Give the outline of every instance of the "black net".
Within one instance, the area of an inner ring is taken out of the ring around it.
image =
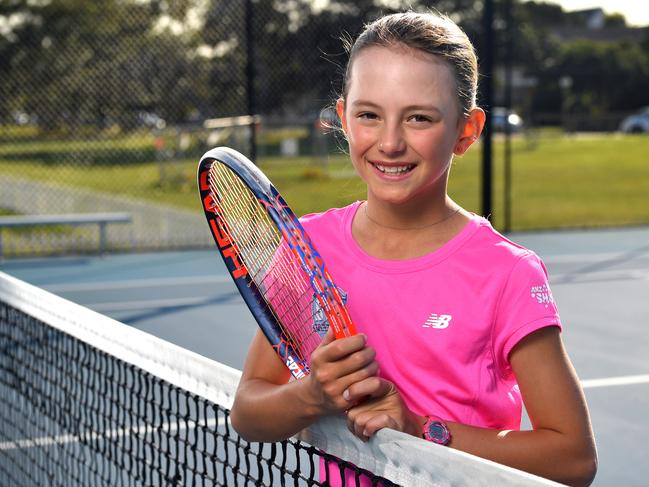
[[[246,442],[230,426],[228,409],[175,385],[63,332],[4,302],[0,306],[0,474],[5,480],[4,485],[21,486],[54,485],[168,486],[259,485],[329,485],[330,481],[321,466],[328,462],[335,465],[332,475],[340,476],[340,471],[354,472],[357,480],[364,476],[368,485],[395,485],[297,440],[268,444]]]

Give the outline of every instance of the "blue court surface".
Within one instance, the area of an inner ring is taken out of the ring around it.
[[[510,238],[535,251],[543,258],[550,272],[552,291],[561,311],[566,346],[585,388],[598,444],[600,467],[594,486],[616,485],[635,486],[647,485],[649,475],[649,447],[646,440],[649,436],[649,258],[649,227],[612,230],[570,231],[511,234]],[[205,251],[9,260],[0,263],[0,270],[145,331],[233,367],[241,368],[249,341],[256,329],[256,325],[226,272],[215,250]]]

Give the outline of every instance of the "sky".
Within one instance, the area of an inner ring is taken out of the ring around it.
[[[624,15],[628,24],[635,26],[649,26],[649,0],[544,0],[550,3],[560,4],[564,10],[568,11],[577,10],[600,7],[608,14],[615,13],[620,13]]]

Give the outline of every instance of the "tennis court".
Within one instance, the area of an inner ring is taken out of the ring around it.
[[[649,469],[645,460],[649,451],[645,439],[649,434],[649,422],[645,416],[649,406],[649,340],[647,327],[649,316],[649,227],[613,230],[525,233],[512,235],[513,239],[538,252],[549,268],[553,293],[562,314],[565,340],[572,359],[585,388],[597,437],[600,465],[595,485],[644,485]],[[216,251],[113,255],[101,258],[87,257],[71,257],[48,259],[11,260],[0,263],[0,270],[160,338],[236,369],[241,369],[247,344],[257,328],[224,269]],[[442,470],[453,464],[443,465],[443,458],[438,466]],[[436,469],[435,463],[428,462],[429,468]],[[214,416],[205,420],[219,420]]]

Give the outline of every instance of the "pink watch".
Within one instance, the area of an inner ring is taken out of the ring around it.
[[[433,442],[442,445],[448,445],[451,440],[451,434],[446,424],[438,418],[431,416],[427,416],[426,424],[424,424],[422,436],[425,440]]]

